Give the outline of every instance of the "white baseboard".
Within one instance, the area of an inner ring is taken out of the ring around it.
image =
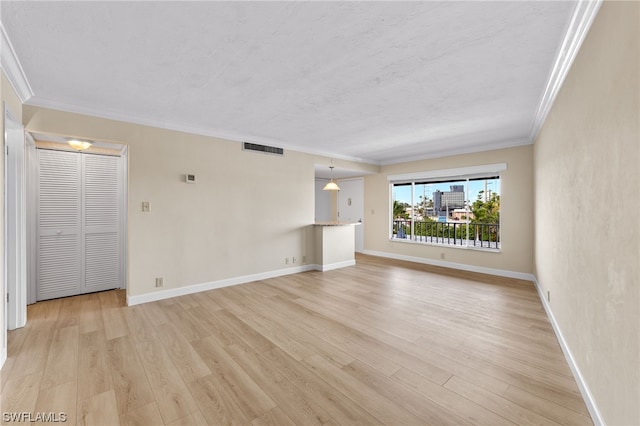
[[[326,265],[311,264],[255,274],[248,275],[182,287],[157,291],[141,295],[127,296],[127,305],[129,306],[161,300],[220,288],[241,284],[272,278],[304,272],[315,270],[323,272],[355,265],[356,260],[350,260]]]
[[[369,255],[381,257],[412,262],[461,270],[486,274],[506,277],[531,281],[535,280],[533,274],[497,269],[478,266],[444,261],[419,257],[409,256],[392,253],[367,250],[363,250],[361,253]]]
[[[350,260],[348,261],[339,262],[325,265],[313,265],[317,268],[316,269],[323,272],[337,269],[352,266],[356,264],[356,260]]]
[[[304,265],[302,266],[294,267],[261,273],[242,276],[205,283],[170,289],[162,290],[141,295],[127,296],[127,305],[130,306],[194,293],[246,283],[256,281],[314,270],[318,270],[318,265]]]
[[[590,391],[588,386],[577,365],[571,351],[555,318],[542,288],[534,274],[533,280],[540,299],[549,319],[561,348],[572,372],[595,426],[604,426],[605,423],[598,409],[594,398]]]
[[[7,354],[5,350],[4,352],[0,353],[0,369],[3,366],[7,358]]]

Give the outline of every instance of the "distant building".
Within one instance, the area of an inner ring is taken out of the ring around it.
[[[474,218],[474,216],[472,212],[468,212],[464,209],[454,209],[451,213],[451,219],[456,220],[463,220],[470,219],[470,220]]]
[[[446,215],[456,209],[463,209],[465,206],[465,198],[464,185],[450,185],[450,191],[437,191],[433,193],[435,212],[437,215],[442,216]]]

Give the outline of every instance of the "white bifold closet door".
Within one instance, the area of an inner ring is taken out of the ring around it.
[[[39,169],[38,177],[37,240],[37,300],[43,300],[116,288],[121,288],[121,188],[121,161],[120,157],[38,149],[37,153]]]

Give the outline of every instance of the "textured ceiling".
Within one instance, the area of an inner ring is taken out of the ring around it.
[[[576,3],[570,2],[228,2],[16,2],[2,0],[0,18],[34,93],[28,103],[187,131],[384,164],[399,161],[531,143],[528,135]]]

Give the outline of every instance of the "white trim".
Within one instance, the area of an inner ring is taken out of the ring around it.
[[[323,272],[342,268],[352,266],[356,264],[356,260],[347,260],[349,261],[338,262],[330,264],[322,265],[312,265],[316,268],[315,269]]]
[[[507,169],[507,163],[498,163],[493,164],[465,167],[449,169],[433,170],[402,174],[388,175],[387,178],[390,183],[405,182],[424,179],[451,178],[461,177],[468,178],[472,178],[478,175],[482,175],[494,173],[498,173]]]
[[[524,280],[533,281],[533,274],[484,267],[472,265],[456,263],[426,258],[403,255],[392,253],[369,250],[364,250],[363,254],[418,263],[466,271],[505,277]]]
[[[0,64],[12,87],[20,99],[22,103],[24,103],[33,96],[33,91],[29,83],[15,51],[2,23],[0,21]]]
[[[144,303],[185,295],[241,284],[272,278],[304,272],[318,269],[318,265],[306,265],[261,273],[259,273],[231,278],[205,283],[170,289],[139,295],[127,296],[127,305],[131,306]]]
[[[408,155],[386,160],[376,160],[339,154],[331,152],[290,144],[277,140],[239,133],[234,131],[206,128],[139,117],[135,117],[124,113],[111,112],[90,108],[82,107],[40,97],[34,96],[24,103],[28,105],[85,115],[92,117],[118,121],[133,124],[223,139],[230,141],[244,141],[268,145],[275,145],[287,150],[367,164],[379,166],[384,165],[390,165],[408,162],[488,151],[528,145],[533,142],[526,136],[518,138],[511,138],[497,142],[493,140],[471,146],[466,146],[452,149],[448,148],[419,155]],[[371,174],[371,172],[363,172],[363,174]]]
[[[222,139],[229,141],[237,141],[248,142],[280,147],[284,149],[331,158],[369,164],[379,165],[379,162],[369,160],[361,158],[338,154],[326,151],[303,147],[285,143],[281,141],[233,131],[200,127],[133,116],[125,113],[111,112],[95,109],[82,107],[35,96],[24,103],[29,105],[99,118],[146,126],[168,130]]]
[[[491,141],[479,142],[471,146],[466,145],[458,148],[445,148],[429,152],[422,155],[410,155],[397,157],[386,160],[382,160],[375,163],[382,166],[439,158],[448,157],[458,155],[470,154],[495,150],[511,148],[533,144],[527,135],[520,137],[507,139],[496,142],[492,140]],[[448,145],[448,139],[431,141],[441,145]]]
[[[27,242],[26,235],[27,231],[26,220],[25,147],[25,135],[24,128],[11,112],[5,103],[4,108],[4,132],[6,153],[4,174],[5,182],[5,218],[5,233],[4,237],[5,251],[5,262],[6,291],[11,299],[6,306],[8,310],[6,328],[11,330],[25,326],[27,318]]]
[[[603,426],[605,423],[598,409],[594,398],[577,364],[558,324],[548,303],[543,290],[535,275],[532,275],[534,284],[537,290],[540,299],[549,319],[566,360],[571,370],[593,421],[596,426]]]
[[[242,276],[205,283],[170,289],[134,296],[127,296],[127,305],[131,306],[190,294],[247,283],[294,274],[316,270],[323,272],[355,265],[356,260],[351,260],[325,265],[312,264],[260,273]]]
[[[7,327],[8,321],[8,314],[9,306],[5,299],[8,293],[8,288],[7,257],[6,253],[7,247],[7,221],[3,218],[7,218],[7,204],[5,200],[7,190],[6,188],[7,182],[5,178],[7,165],[5,136],[6,132],[6,123],[3,118],[2,139],[2,147],[1,160],[4,168],[2,173],[3,182],[0,186],[0,191],[2,191],[2,215],[3,219],[1,224],[3,233],[2,242],[2,259],[0,259],[2,263],[2,281],[0,282],[1,298],[0,302],[3,306],[1,321],[0,338],[0,367],[2,367],[7,357],[8,347],[8,341],[7,337],[8,331]],[[2,102],[2,114],[4,115],[7,108],[5,102]]]
[[[36,149],[36,143],[31,133],[25,132],[26,136],[25,153],[26,214],[27,232],[27,305],[35,303],[37,299],[36,290],[37,264],[37,222],[36,217],[37,195],[37,187],[38,165]]]
[[[128,145],[124,145],[122,148],[120,158],[120,174],[121,184],[120,200],[121,204],[120,221],[120,227],[119,231],[120,235],[120,260],[121,264],[120,269],[120,281],[121,289],[127,289],[128,265],[128,247],[127,243],[128,239],[128,221],[129,173],[128,150]]]
[[[529,136],[531,143],[534,143],[537,136],[542,127],[547,116],[562,85],[597,13],[603,0],[579,0],[572,17],[568,28],[565,34],[554,65],[549,76],[548,81],[531,125]]]

